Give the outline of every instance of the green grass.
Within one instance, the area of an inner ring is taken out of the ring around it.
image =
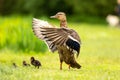
[[[46,51],[46,48],[42,49],[42,48],[44,46],[45,42],[44,44],[43,42],[38,40],[34,35],[32,29],[32,17],[30,16],[27,17],[23,16],[24,17],[16,16],[11,16],[9,17],[0,17],[0,48],[4,48],[6,47],[11,49],[14,50],[19,51],[17,50],[28,51],[26,52],[30,51],[34,51],[39,52],[39,51],[44,52]],[[43,45],[42,47],[41,48],[40,45]]]
[[[82,42],[82,44],[80,56],[75,60],[82,65],[82,69],[72,69],[68,70],[68,66],[64,63],[63,66],[63,70],[59,70],[59,58],[57,52],[53,54],[50,52],[48,50],[43,42],[39,40],[34,36],[32,31],[31,26],[32,17],[21,17],[17,16],[19,17],[0,17],[0,68],[0,80],[119,80],[120,72],[120,29],[116,28],[111,28],[105,24],[100,24],[80,23],[75,23],[69,22],[69,26],[74,29],[78,32],[81,38]],[[41,69],[36,69],[32,66],[28,67],[23,67],[22,65],[22,61],[25,60],[29,63],[30,63],[30,57],[33,56],[37,59],[41,61],[42,65]],[[12,65],[13,61],[14,62],[18,65],[18,68],[14,68]],[[50,20],[47,21],[51,21],[52,24],[59,25],[58,22],[54,22],[55,20],[52,21]]]

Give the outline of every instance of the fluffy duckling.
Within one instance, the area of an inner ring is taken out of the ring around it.
[[[31,57],[30,61],[31,59],[31,64],[39,69],[39,68],[41,65],[40,61],[34,59],[36,58],[32,57]]]
[[[12,64],[14,68],[17,68],[18,66],[17,67],[16,63],[14,63]]]
[[[25,61],[23,61],[23,66],[30,66],[30,64],[29,64]]]

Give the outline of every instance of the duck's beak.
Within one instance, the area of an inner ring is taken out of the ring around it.
[[[56,15],[52,16],[49,17],[51,18],[56,18]]]

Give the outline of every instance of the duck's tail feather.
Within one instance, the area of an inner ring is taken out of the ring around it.
[[[81,67],[80,63],[79,65],[75,60],[75,62],[71,62],[70,65],[73,69],[74,68],[80,69]]]

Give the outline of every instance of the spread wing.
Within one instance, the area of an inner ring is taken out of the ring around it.
[[[74,30],[66,28],[54,28],[49,25],[51,24],[46,25],[48,24],[44,25],[41,25],[41,21],[36,19],[33,19],[33,30],[36,36],[41,39],[45,41],[47,44],[50,50],[53,52],[57,50],[57,46],[59,45],[60,46],[65,45],[69,47],[69,48],[78,52],[78,56],[79,55],[80,47],[80,40],[78,35]]]

